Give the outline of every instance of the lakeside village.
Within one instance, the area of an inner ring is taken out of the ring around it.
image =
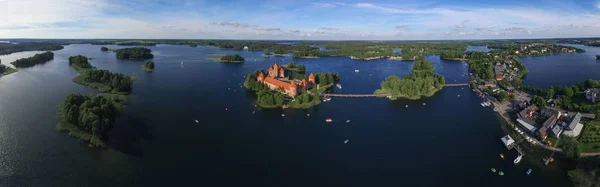
[[[553,161],[555,152],[563,152],[567,158],[583,156],[589,156],[600,155],[600,123],[593,121],[596,117],[594,113],[600,109],[599,97],[600,93],[600,81],[589,80],[569,87],[558,86],[547,89],[537,89],[521,85],[521,78],[528,72],[515,55],[518,51],[509,55],[488,53],[480,58],[469,58],[470,69],[471,87],[485,100],[480,105],[487,107],[493,104],[494,110],[500,114],[506,121],[508,125],[508,134],[500,139],[509,151],[514,148],[519,154],[513,163],[519,163],[525,153],[519,145],[523,142],[527,142],[532,145],[544,148],[553,152],[547,157],[541,158],[546,166]],[[488,74],[493,73],[493,80],[484,80],[492,76],[481,72],[473,71],[473,67],[487,65]],[[504,158],[504,154],[500,154],[500,158]],[[492,172],[496,172],[496,168],[492,168]],[[578,152],[572,157],[572,152]],[[529,175],[531,169],[525,173]]]

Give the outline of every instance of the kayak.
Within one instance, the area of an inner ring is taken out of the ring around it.
[[[496,172],[496,169],[495,168],[491,168],[491,169],[492,172]]]
[[[505,175],[504,174],[504,172],[500,171],[497,173],[501,176]]]

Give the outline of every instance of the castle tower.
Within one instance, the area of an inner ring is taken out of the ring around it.
[[[308,84],[306,80],[304,79],[302,79],[300,83],[300,88],[303,89],[308,89]]]
[[[315,77],[313,73],[311,73],[308,78],[308,82],[311,83],[315,84]]]
[[[270,67],[268,71],[268,75],[269,77],[273,77],[274,78],[279,77],[278,72],[280,68],[280,67],[276,62],[274,65]]]
[[[277,77],[283,78],[285,75],[285,71],[283,67],[280,67],[279,70],[279,76]]]
[[[291,96],[294,97],[295,97],[295,96],[297,93],[297,85],[296,85],[294,80],[291,80],[290,83],[289,91]]]
[[[262,83],[265,77],[264,73],[261,71],[257,78],[257,81]]]

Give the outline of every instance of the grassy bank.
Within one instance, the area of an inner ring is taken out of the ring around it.
[[[593,120],[595,121],[591,121],[585,125],[584,126],[583,133],[580,138],[579,145],[581,152],[600,152],[600,120]]]
[[[226,63],[242,63],[246,61],[234,61],[222,60],[219,58],[206,58],[207,60],[211,60],[215,62]]]
[[[15,73],[19,70],[13,68],[7,67],[8,69],[2,74],[0,75],[4,76],[14,73]]]
[[[148,72],[152,72],[154,70],[146,67],[147,66],[142,65],[141,69],[144,71]]]
[[[296,58],[321,58],[318,56],[296,56],[298,57],[293,57]]]
[[[316,99],[315,101],[309,103],[295,104],[294,102],[290,102],[289,104],[285,105],[290,108],[303,109],[307,109],[320,104],[320,99]]]
[[[390,92],[380,89],[375,90],[374,94],[391,94],[390,100],[394,100],[401,99],[417,100],[426,97],[430,97],[442,89],[442,86],[441,88],[437,88],[429,93],[420,95],[414,96],[398,95],[392,94]]]
[[[226,54],[209,54],[209,56],[213,56],[218,57],[226,56]]]

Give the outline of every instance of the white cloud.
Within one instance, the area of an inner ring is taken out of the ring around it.
[[[332,31],[337,31],[341,29],[338,28],[324,27],[318,28],[321,30]]]

